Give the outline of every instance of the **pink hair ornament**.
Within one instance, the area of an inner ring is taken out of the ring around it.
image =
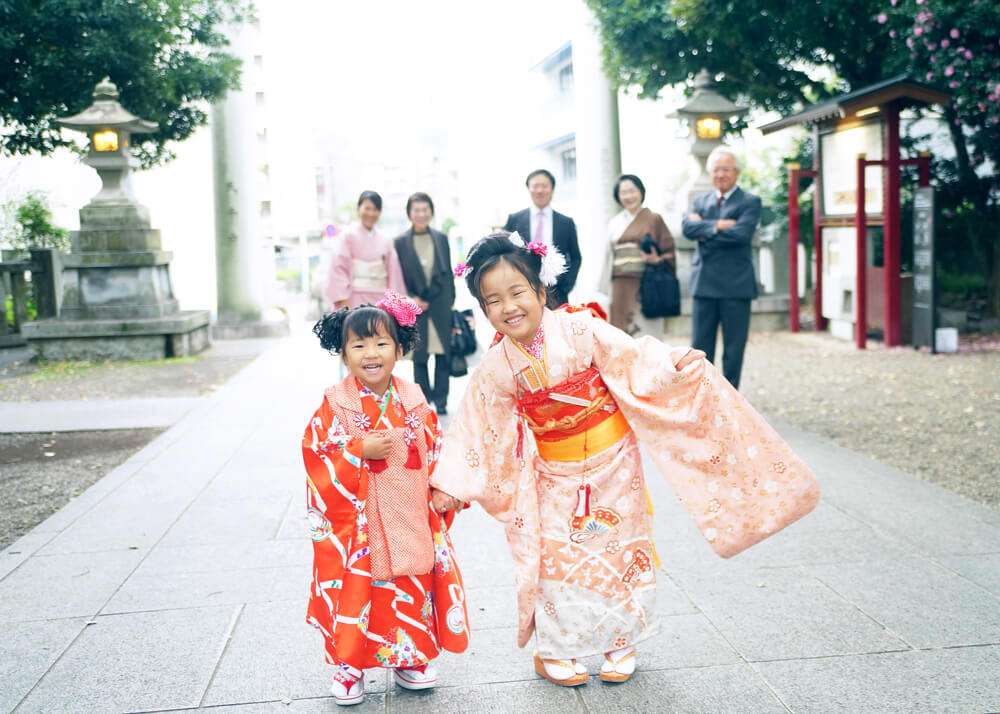
[[[387,290],[383,297],[375,305],[390,314],[397,322],[400,326],[407,327],[411,327],[415,325],[417,318],[424,311],[411,299],[401,295],[391,290]]]

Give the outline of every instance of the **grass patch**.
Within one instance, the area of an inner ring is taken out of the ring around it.
[[[97,369],[129,369],[192,364],[200,360],[201,356],[185,356],[172,358],[150,360],[108,361],[38,361],[36,370],[28,376],[33,382],[43,382],[62,379],[70,379],[82,376]]]

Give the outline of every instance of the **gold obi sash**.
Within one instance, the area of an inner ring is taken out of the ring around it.
[[[368,260],[352,259],[352,288],[355,290],[375,292],[384,292],[387,286],[388,275],[384,259]]]
[[[630,241],[628,242],[617,242],[612,245],[613,252],[612,277],[641,276],[646,265],[639,243]]]
[[[519,400],[520,412],[534,435],[539,455],[547,461],[571,462],[584,460],[613,446],[629,433],[630,427],[614,400],[598,371],[591,367],[552,387],[528,394]]]

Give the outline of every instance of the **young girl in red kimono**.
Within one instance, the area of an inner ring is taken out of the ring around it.
[[[442,445],[437,418],[417,386],[391,375],[397,359],[414,346],[417,304],[390,291],[376,306],[368,305],[327,314],[314,328],[323,348],[341,356],[350,376],[325,391],[323,402],[305,429],[302,446],[307,476],[307,508],[315,554],[307,620],[323,633],[327,661],[336,666],[331,690],[338,705],[358,704],[364,697],[364,668],[391,667],[397,685],[405,689],[427,689],[437,684],[432,662],[441,649],[462,652],[468,643],[463,587],[446,530],[454,515],[441,516],[432,508],[430,482]],[[434,494],[442,508],[456,506],[444,494]]]
[[[651,535],[651,513],[638,446],[641,441],[712,547],[723,557],[732,556],[810,512],[820,495],[812,474],[775,432],[697,350],[671,348],[648,336],[635,339],[606,322],[599,308],[546,308],[546,290],[561,272],[561,257],[550,247],[503,233],[482,239],[458,268],[499,336],[473,374],[430,483],[457,501],[476,501],[503,523],[516,568],[519,620],[518,644],[522,647],[536,634],[535,670],[541,676],[564,687],[584,684],[590,678],[578,658],[602,653],[601,681],[626,682],[636,669],[635,645],[656,632],[655,597],[656,556]]]

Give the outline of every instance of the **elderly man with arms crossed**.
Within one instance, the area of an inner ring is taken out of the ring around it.
[[[751,242],[761,216],[761,199],[736,187],[740,171],[737,155],[728,147],[718,147],[708,156],[707,167],[712,179],[714,190],[696,197],[693,203],[693,211],[683,221],[683,236],[698,243],[692,263],[690,290],[693,300],[693,347],[706,353],[707,359],[714,361],[717,332],[721,324],[723,340],[723,373],[733,386],[738,388],[751,314],[751,300],[757,296],[757,284],[753,263]]]

